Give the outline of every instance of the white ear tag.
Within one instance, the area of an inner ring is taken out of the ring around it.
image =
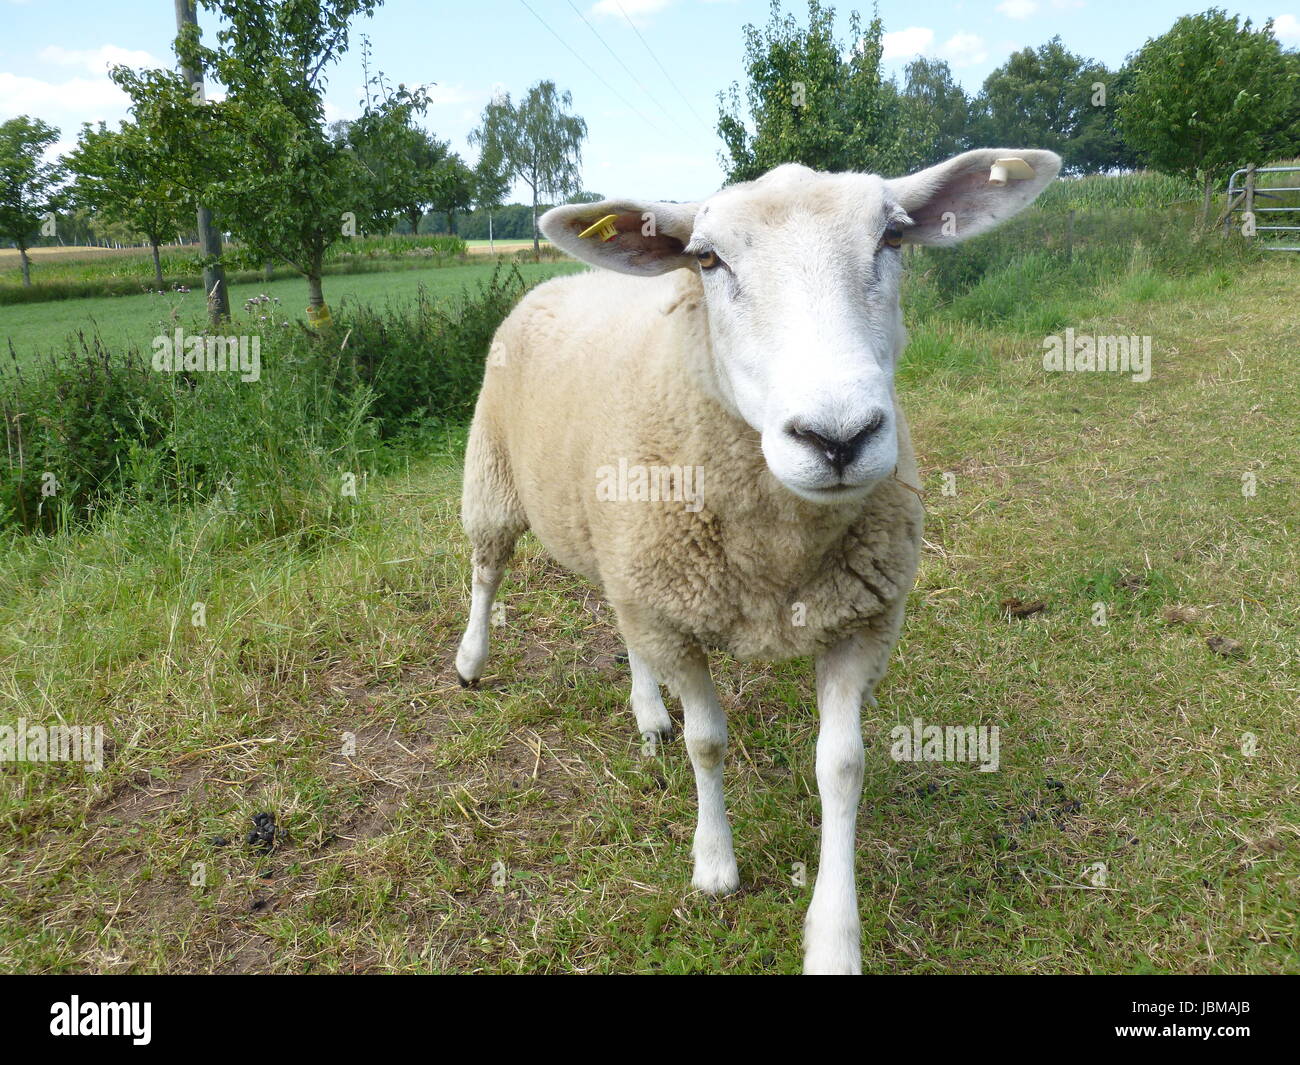
[[[1009,180],[1025,180],[1035,177],[1035,171],[1029,163],[1019,157],[1013,157],[996,160],[990,170],[989,184],[997,186],[1005,186]]]

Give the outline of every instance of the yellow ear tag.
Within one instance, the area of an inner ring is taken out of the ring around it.
[[[997,159],[992,166],[988,183],[997,186],[1005,186],[1009,180],[1026,180],[1035,177],[1035,171],[1029,163],[1017,157]]]
[[[618,234],[614,224],[618,216],[611,214],[601,218],[591,226],[579,234],[579,238],[586,238],[598,235],[605,241],[613,240]]]

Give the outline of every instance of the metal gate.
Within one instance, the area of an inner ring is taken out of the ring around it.
[[[1291,206],[1257,205],[1256,201],[1283,198],[1283,194],[1300,193],[1300,186],[1257,187],[1257,175],[1272,173],[1300,173],[1300,166],[1256,167],[1252,164],[1234,172],[1230,178],[1227,191],[1228,206],[1222,218],[1225,236],[1234,226],[1234,216],[1239,216],[1236,226],[1251,237],[1266,233],[1300,233],[1300,224],[1259,224],[1259,215],[1267,216],[1263,221],[1271,221],[1275,215],[1291,212],[1293,216],[1290,221],[1300,223],[1300,201]],[[1260,242],[1261,249],[1269,251],[1300,252],[1300,243],[1278,243],[1265,240]]]

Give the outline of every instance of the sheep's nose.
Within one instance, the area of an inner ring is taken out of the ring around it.
[[[827,430],[821,431],[806,427],[796,421],[787,426],[789,434],[818,450],[838,474],[842,475],[845,468],[852,464],[868,443],[885,426],[886,416],[884,411],[879,409],[873,412],[861,428],[847,434],[837,431]]]

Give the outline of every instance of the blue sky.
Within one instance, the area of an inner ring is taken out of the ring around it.
[[[426,125],[473,162],[466,138],[494,90],[502,88],[517,96],[540,78],[551,78],[574,95],[574,107],[590,124],[584,155],[584,185],[603,194],[684,200],[709,194],[723,180],[714,125],[717,92],[741,77],[742,25],[767,21],[768,0],[387,0],[372,18],[357,22],[353,50],[331,73],[326,99],[329,118],[355,116],[362,85],[357,34],[369,36],[376,64],[395,82],[436,83]],[[1177,16],[1220,5],[1260,23],[1272,16],[1278,37],[1290,48],[1300,47],[1300,0],[1281,0],[1286,6],[1211,0],[1183,3],[1166,0],[881,0],[888,68],[895,73],[917,52],[944,57],[970,92],[1013,51],[1060,34],[1069,49],[1115,66],[1147,39],[1165,31]],[[26,112],[61,127],[64,147],[71,147],[82,122],[125,117],[125,100],[106,77],[107,64],[170,65],[174,20],[172,0],[0,0],[0,120]],[[870,3],[838,5],[842,26],[854,5],[869,15]],[[804,10],[803,0],[785,0],[786,10]]]

